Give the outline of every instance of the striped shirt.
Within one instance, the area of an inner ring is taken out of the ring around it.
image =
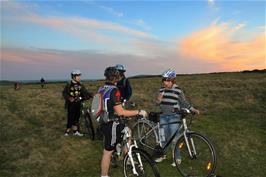
[[[186,101],[185,96],[182,90],[175,84],[169,89],[164,87],[160,87],[162,88],[158,91],[162,94],[163,92],[163,96],[160,103],[160,108],[163,114],[173,114],[175,111],[175,109],[180,110],[180,108],[186,108],[190,109],[191,107],[191,105]]]

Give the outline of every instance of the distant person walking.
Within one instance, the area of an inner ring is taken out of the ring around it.
[[[85,87],[81,82],[81,74],[80,70],[73,70],[71,73],[71,82],[67,83],[63,91],[63,96],[65,100],[65,106],[67,109],[67,124],[65,132],[65,136],[68,136],[72,128],[74,136],[82,136],[84,135],[80,133],[79,122],[81,107],[80,97],[83,99],[89,99],[93,97],[91,93],[89,93],[87,89]]]
[[[176,74],[175,70],[169,69],[168,70],[162,73],[162,86],[159,91],[159,94],[156,101],[159,105],[162,113],[160,116],[160,124],[164,124],[164,126],[160,126],[160,128],[162,128],[164,132],[165,141],[161,142],[164,144],[167,142],[169,137],[170,137],[175,133],[176,129],[180,127],[180,124],[170,124],[173,122],[180,121],[181,116],[178,111],[182,108],[186,108],[191,110],[191,111],[196,113],[199,114],[199,110],[196,109],[189,104],[185,98],[185,96],[183,92],[179,86],[177,85],[175,80],[176,78]],[[176,142],[179,135],[178,132],[175,138],[172,142],[172,149],[174,152],[174,146]],[[159,162],[160,162],[166,158],[166,155],[162,155],[164,156],[158,158],[154,161]],[[174,153],[177,153],[177,157],[180,157],[180,153],[181,152],[177,151]],[[181,158],[179,158],[177,162],[177,163],[181,163]],[[174,162],[170,165],[175,166]]]
[[[44,78],[42,78],[40,79],[41,87],[42,88],[44,88],[45,82]]]
[[[132,88],[128,78],[125,75],[126,70],[125,66],[121,64],[117,64],[115,67],[119,72],[120,78],[119,82],[118,80],[116,87],[117,86],[120,92],[121,96],[121,102],[123,103],[125,101],[129,101],[130,97],[131,99],[132,93]]]
[[[14,90],[19,90],[20,88],[20,83],[19,82],[15,82],[14,85]]]

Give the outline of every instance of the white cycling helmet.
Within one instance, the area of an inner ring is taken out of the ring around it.
[[[71,73],[71,77],[73,78],[79,75],[81,75],[81,71],[77,69],[74,69]]]
[[[117,64],[116,66],[115,64],[115,68],[120,71],[125,72],[126,70],[125,66],[121,64]]]
[[[165,78],[175,78],[176,76],[176,71],[172,69],[169,69],[167,70],[162,73],[162,77]]]

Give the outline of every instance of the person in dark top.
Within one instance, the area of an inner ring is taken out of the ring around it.
[[[42,78],[40,79],[41,87],[42,88],[44,88],[45,82],[44,78]]]
[[[92,98],[92,93],[89,93],[82,83],[81,82],[81,72],[78,70],[74,70],[71,72],[71,76],[72,80],[68,83],[66,85],[63,91],[63,96],[65,100],[65,108],[67,108],[67,126],[65,132],[65,136],[69,135],[71,128],[73,131],[75,136],[82,136],[84,135],[80,133],[79,126],[79,122],[81,107],[81,98],[84,100]]]
[[[19,90],[20,88],[20,83],[19,82],[15,82],[14,85],[14,90]]]
[[[117,87],[118,87],[121,94],[121,102],[124,102],[129,101],[130,98],[132,94],[132,88],[128,78],[125,75],[126,70],[125,66],[121,64],[117,64],[115,67],[119,72],[120,76],[120,80],[117,83]]]
[[[104,137],[104,147],[101,164],[101,177],[108,177],[108,173],[110,164],[111,156],[116,146],[116,144],[122,141],[122,138],[121,133],[124,127],[124,124],[122,124],[117,120],[122,116],[128,117],[133,116],[140,115],[144,117],[148,117],[146,111],[142,110],[127,110],[123,109],[121,102],[121,95],[119,89],[115,86],[117,82],[118,82],[120,78],[119,71],[114,67],[108,67],[105,69],[104,76],[106,77],[106,81],[104,86],[99,89],[110,89],[111,86],[113,88],[110,92],[109,98],[104,98],[103,102],[107,101],[107,106],[108,114],[109,118],[107,122],[102,122],[102,130]]]

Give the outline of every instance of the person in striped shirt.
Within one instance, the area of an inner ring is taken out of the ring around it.
[[[186,99],[184,94],[183,92],[178,86],[175,82],[176,75],[176,71],[172,69],[169,69],[162,73],[162,86],[159,91],[159,94],[156,101],[159,104],[161,112],[160,117],[160,124],[167,124],[159,127],[163,129],[165,138],[162,142],[163,144],[167,142],[167,138],[170,138],[180,126],[180,124],[169,124],[169,123],[173,122],[180,121],[181,116],[178,112],[181,108],[185,108],[189,109],[193,112],[199,114],[199,110],[196,109],[190,105]],[[158,162],[162,162],[166,157],[166,152],[164,152],[165,154],[154,161]],[[174,146],[176,143],[179,134],[177,134],[171,145],[173,152],[174,150]],[[181,158],[180,158],[177,163],[181,163]],[[176,152],[178,157],[179,156],[180,157],[180,156],[179,152]],[[170,165],[175,166],[174,162]]]

